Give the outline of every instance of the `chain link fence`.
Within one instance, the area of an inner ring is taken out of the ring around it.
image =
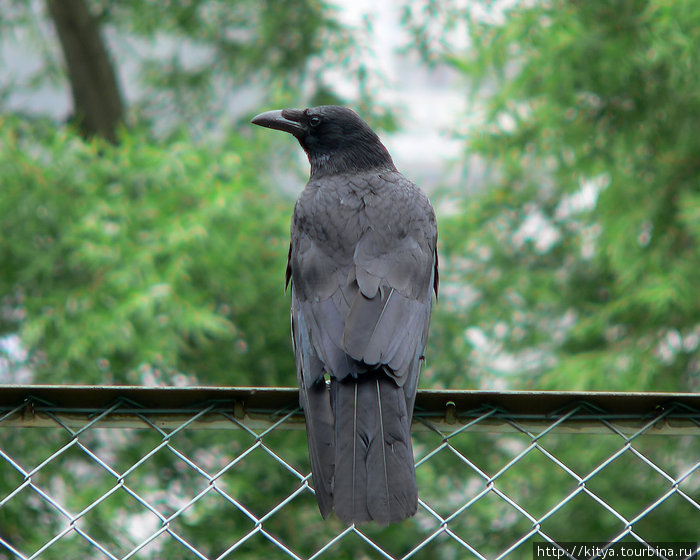
[[[533,558],[536,543],[583,541],[601,543],[692,542],[695,554],[700,533],[700,395],[422,391],[417,399],[413,436],[420,501],[418,515],[398,525],[345,527],[337,519],[322,520],[316,507],[301,414],[294,389],[33,387],[0,388],[0,559],[151,559],[296,558],[470,559]],[[657,549],[646,557],[675,557]],[[584,557],[569,550],[558,557]]]

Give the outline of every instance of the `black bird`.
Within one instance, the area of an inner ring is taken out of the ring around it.
[[[311,164],[310,179],[295,205],[286,275],[287,286],[291,282],[292,333],[301,403],[305,413],[311,466],[318,505],[324,519],[334,509],[338,517],[347,524],[374,521],[382,525],[412,517],[417,508],[417,492],[410,429],[419,374],[428,335],[433,293],[438,289],[436,216],[426,195],[399,172],[379,138],[353,110],[337,106],[321,106],[302,110],[288,109],[264,112],[251,120],[254,124],[291,133],[300,142]]]

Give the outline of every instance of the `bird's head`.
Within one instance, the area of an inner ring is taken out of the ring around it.
[[[365,122],[353,110],[343,107],[330,105],[303,109],[291,109],[275,110],[262,113],[253,118],[251,122],[257,125],[287,132],[295,136],[308,156],[311,166],[311,175],[316,176],[374,169],[395,169],[390,155],[377,136]]]

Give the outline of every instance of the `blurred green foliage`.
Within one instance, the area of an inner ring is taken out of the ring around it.
[[[469,125],[455,117],[456,132],[464,137],[464,166],[478,159],[488,164],[476,194],[459,184],[445,184],[434,200],[439,210],[442,285],[434,316],[423,387],[697,391],[699,384],[700,299],[696,288],[700,263],[699,112],[700,7],[693,0],[603,0],[591,2],[551,1],[516,4],[501,15],[490,2],[479,12],[454,3],[410,3],[403,23],[427,64],[447,63],[461,73],[479,119]],[[372,104],[373,82],[365,69],[366,53],[355,32],[340,25],[328,4],[312,1],[281,3],[196,1],[156,2],[91,2],[113,46],[121,37],[132,50],[166,38],[203,52],[196,64],[176,51],[170,59],[141,57],[138,73],[142,86],[117,145],[82,138],[69,126],[5,112],[0,119],[0,328],[3,335],[18,335],[28,357],[8,370],[28,367],[34,381],[41,383],[291,385],[295,379],[289,339],[288,301],[282,289],[292,200],[279,187],[281,170],[303,182],[293,141],[220,120],[229,97],[249,83],[260,89],[260,106],[350,101],[385,127],[395,124],[383,107]],[[522,462],[529,470],[502,477],[499,487],[540,516],[571,490],[572,478],[542,456]],[[144,494],[160,496],[165,512],[175,512],[203,479],[164,449],[131,475],[129,483]],[[177,530],[213,557],[221,553],[247,522],[230,504],[204,500],[179,520]],[[51,492],[68,491],[69,507],[78,512],[115,483],[109,475],[85,475],[85,456],[75,448],[39,472],[36,483]],[[336,520],[323,522],[307,493],[266,523],[292,547],[312,554],[341,530]],[[296,483],[263,453],[250,456],[249,467],[221,481],[232,493],[265,509],[281,501]],[[524,533],[505,504],[484,501],[454,522],[455,530],[479,548],[494,553]],[[421,491],[447,512],[484,481],[446,453],[417,469]],[[599,495],[629,495],[620,507],[639,512],[666,490],[650,468],[614,463],[607,476],[595,479]],[[81,522],[87,532],[125,555],[131,548],[120,539],[145,512],[120,490]],[[621,529],[584,496],[547,521],[548,534],[567,540],[601,540]],[[207,432],[178,434],[174,446],[215,472],[251,443],[249,435]],[[26,530],[27,517],[59,531],[56,513],[39,500],[12,500],[1,509],[0,536],[33,551],[47,540]],[[126,470],[159,443],[152,434],[96,431],[85,444]],[[31,470],[68,441],[62,432],[4,431],[1,444]],[[458,448],[491,477],[525,444],[517,439],[469,435]],[[618,441],[584,441],[571,437],[542,442],[583,476],[618,448]],[[685,502],[641,520],[658,540],[689,539],[698,515]],[[368,529],[402,554],[429,532],[422,517],[395,527]],[[275,433],[269,444],[302,472],[309,472],[304,433]],[[34,3],[10,2],[0,25],[3,32],[16,24],[40,32]],[[687,467],[671,442],[652,438],[640,445],[675,474]],[[358,77],[357,99],[341,99],[322,75],[330,67]],[[65,539],[42,558],[86,558],[95,553],[82,539]],[[45,63],[32,83],[61,78],[56,48],[43,39]],[[170,538],[143,557],[190,558],[188,551]],[[0,500],[22,483],[22,476],[1,460]],[[367,546],[358,539],[334,546],[334,558],[368,557]],[[420,557],[457,558],[462,550],[435,540]],[[275,553],[261,536],[237,554],[243,558]],[[439,435],[416,436],[417,459],[441,444]],[[468,32],[472,49],[455,50],[450,33]]]
[[[442,50],[440,56],[471,80],[473,100],[482,117],[465,134],[465,157],[480,156],[488,165],[482,192],[472,197],[452,191],[454,211],[440,221],[446,287],[444,302],[450,330],[460,324],[470,331],[450,335],[440,328],[443,312],[439,310],[436,358],[455,353],[452,366],[436,365],[448,377],[458,378],[468,352],[471,383],[499,386],[505,376],[509,387],[590,390],[697,390],[700,386],[700,299],[697,287],[700,268],[700,140],[695,124],[700,116],[700,74],[694,70],[700,65],[700,7],[693,1],[636,1],[586,2],[548,1],[506,11],[503,24],[472,14],[464,18],[474,45],[464,54]],[[465,306],[462,285],[475,292]]]
[[[3,324],[5,332],[17,332],[29,350],[36,381],[84,383],[170,383],[178,373],[204,384],[288,384],[293,380],[283,283],[289,206],[285,196],[263,184],[267,145],[233,133],[218,145],[194,145],[183,137],[164,144],[149,143],[143,134],[123,132],[119,146],[80,140],[69,130],[30,124],[8,117],[1,125],[0,166],[3,170],[0,258],[6,266],[0,281],[0,291],[6,295],[5,305],[16,309]]]

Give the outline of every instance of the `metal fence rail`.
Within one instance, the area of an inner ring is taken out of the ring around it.
[[[695,554],[700,533],[700,395],[647,393],[643,394],[432,391],[419,391],[413,429],[420,503],[416,517],[391,527],[345,527],[333,518],[323,522],[316,508],[296,390],[284,388],[177,388],[12,386],[0,388],[0,559],[255,558],[460,558],[533,558],[533,543],[571,542],[626,543],[691,542]],[[670,557],[657,548],[652,557]],[[569,550],[563,557],[584,557]]]

